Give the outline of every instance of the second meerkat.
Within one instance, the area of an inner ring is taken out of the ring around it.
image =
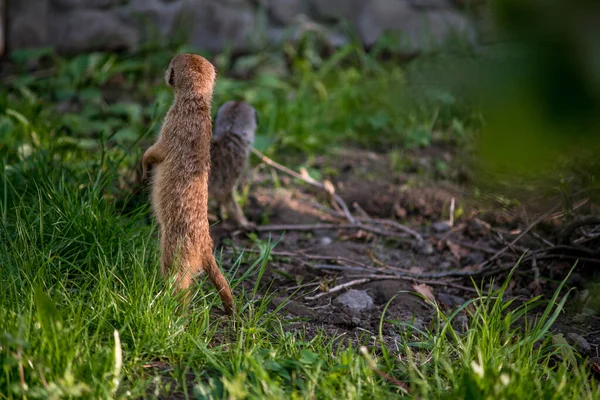
[[[147,175],[148,166],[152,165],[151,200],[155,216],[160,227],[161,261],[161,272],[165,275],[175,274],[179,290],[188,289],[198,274],[204,270],[217,289],[227,313],[231,315],[234,311],[234,303],[230,287],[219,269],[213,254],[213,242],[210,235],[208,217],[208,185],[210,170],[210,145],[212,132],[211,107],[213,90],[216,79],[216,71],[212,64],[203,57],[192,54],[179,54],[172,59],[166,73],[166,83],[174,90],[174,101],[165,118],[158,140],[144,153],[142,163],[144,180]]]
[[[247,165],[251,146],[253,144],[258,123],[258,116],[256,110],[247,103],[239,101],[228,101],[221,106],[217,112],[211,146],[211,172],[209,186],[209,194],[216,199],[222,219],[225,210],[229,219],[239,227],[244,228],[250,228],[254,225],[249,223],[239,205],[234,198],[234,190],[243,171]]]

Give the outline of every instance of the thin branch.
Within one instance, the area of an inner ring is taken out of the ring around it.
[[[474,244],[463,241],[457,240],[450,240],[453,242],[457,244],[461,247],[463,247],[467,249],[474,250],[489,254],[495,254],[497,251],[491,248]]]
[[[356,219],[351,214],[344,200],[332,190],[332,186],[330,189],[324,184],[314,179],[307,175],[303,175],[292,170],[274,161],[253,147],[251,147],[251,151],[266,164],[297,179],[302,180],[302,181],[327,192],[332,197],[342,210],[347,220],[352,224],[356,223]]]
[[[477,289],[452,282],[440,280],[429,280],[417,279],[409,277],[400,276],[392,275],[369,275],[365,276],[348,276],[348,278],[370,278],[373,280],[398,280],[414,282],[426,284],[434,286],[443,286],[450,287],[458,289],[475,293],[478,293]]]
[[[568,242],[571,235],[576,229],[583,226],[592,225],[600,225],[600,216],[596,215],[588,215],[586,216],[580,216],[576,217],[563,228],[559,235],[560,242],[564,243]]]
[[[554,213],[559,206],[555,206],[550,210],[539,217],[525,228],[514,240],[493,255],[487,260],[480,264],[480,267],[483,267],[490,264],[490,263],[498,258],[508,250],[520,240],[532,229],[541,222],[547,218]]]
[[[423,283],[431,285],[451,287],[465,291],[477,293],[477,289],[465,286],[452,282],[437,280],[426,280],[414,278],[410,276],[388,275],[375,275],[359,275],[352,277],[357,279],[339,285],[325,292],[320,293],[314,296],[306,297],[307,300],[314,300],[326,296],[331,293],[334,293],[340,290],[356,286],[373,281],[380,280],[396,280]],[[318,266],[325,269],[342,270],[346,271],[361,270],[355,267],[335,268],[340,266],[326,265],[322,265]],[[349,278],[353,276],[348,276]]]
[[[372,224],[378,224],[387,225],[391,227],[395,228],[412,236],[420,242],[424,240],[422,235],[414,230],[403,225],[393,220],[384,219],[378,218],[374,218],[356,217],[356,220],[360,222],[368,222]],[[307,204],[333,217],[344,218],[343,214],[326,208],[320,204],[316,202],[304,202]]]
[[[350,287],[369,282],[372,279],[368,278],[361,278],[363,279],[359,279],[355,280],[342,284],[336,286],[330,289],[326,292],[323,292],[318,294],[314,296],[310,296],[304,298],[307,300],[315,300],[317,299],[342,290],[346,288]]]
[[[257,226],[254,230],[260,232],[285,231],[304,231],[325,230],[348,229],[357,229],[362,230],[383,236],[402,238],[406,238],[407,234],[379,229],[378,228],[360,223],[356,223],[352,224],[278,224]]]

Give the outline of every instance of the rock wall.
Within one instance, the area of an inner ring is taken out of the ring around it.
[[[176,35],[195,47],[211,51],[218,51],[230,45],[234,51],[248,51],[261,43],[278,41],[308,24],[323,30],[331,36],[333,43],[341,44],[347,39],[340,27],[340,21],[348,21],[360,36],[365,45],[370,46],[386,31],[400,33],[404,51],[424,51],[456,34],[474,41],[474,27],[464,10],[464,3],[471,0],[8,0],[8,49],[12,50],[29,47],[52,46],[62,53],[73,53],[92,50],[113,50],[132,49],[146,40],[159,37],[166,38]]]

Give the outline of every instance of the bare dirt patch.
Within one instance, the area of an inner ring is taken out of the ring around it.
[[[567,312],[556,324],[556,329],[566,334],[575,333],[585,339],[590,345],[579,350],[585,355],[596,356],[600,342],[600,318],[588,299],[580,300],[587,286],[596,276],[593,268],[598,262],[595,254],[586,256],[571,249],[539,251],[554,240],[532,228],[530,233],[522,235],[535,216],[526,221],[518,217],[527,211],[502,209],[494,213],[488,204],[478,205],[465,189],[447,182],[433,181],[413,187],[408,183],[418,180],[409,173],[394,171],[387,155],[345,150],[336,157],[316,159],[314,167],[322,170],[324,179],[330,179],[338,193],[348,205],[354,215],[370,226],[376,226],[383,234],[360,228],[346,229],[343,214],[332,207],[324,192],[278,173],[279,188],[272,185],[272,172],[263,168],[255,169],[246,210],[249,219],[263,226],[280,226],[274,232],[260,231],[251,239],[243,233],[227,231],[226,224],[217,224],[213,231],[223,251],[223,266],[230,265],[239,251],[256,251],[253,240],[280,239],[274,250],[266,273],[263,277],[264,286],[274,295],[273,306],[287,302],[282,313],[301,322],[291,325],[290,329],[304,329],[308,334],[321,330],[357,342],[378,335],[384,309],[385,313],[382,333],[386,342],[392,345],[403,322],[424,329],[432,322],[434,308],[413,293],[415,284],[425,284],[432,288],[436,300],[446,311],[455,308],[476,295],[471,279],[486,290],[503,281],[509,270],[522,256],[526,255],[509,285],[507,295],[521,302],[539,294],[550,296],[578,258],[578,265],[567,286],[579,289],[572,293]],[[418,232],[424,238],[422,242],[395,230],[394,224],[403,224]],[[462,208],[462,216],[449,224],[451,203],[455,209]],[[459,329],[468,329],[467,316],[461,316],[457,322]],[[335,176],[328,176],[326,171],[339,171]]]

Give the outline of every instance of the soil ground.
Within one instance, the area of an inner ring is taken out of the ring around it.
[[[415,293],[415,285],[424,284],[444,310],[452,310],[477,295],[472,280],[485,291],[503,282],[509,269],[526,251],[550,244],[553,240],[536,227],[500,256],[496,255],[535,219],[524,207],[503,208],[475,198],[464,188],[433,178],[432,166],[440,152],[418,151],[406,155],[409,160],[425,169],[402,171],[393,168],[389,156],[358,150],[342,150],[334,156],[315,160],[312,166],[333,182],[335,189],[355,215],[379,221],[367,224],[385,231],[394,227],[380,220],[396,221],[419,232],[425,240],[421,243],[407,235],[383,235],[359,229],[324,229],[296,230],[299,225],[346,224],[344,218],[330,206],[326,193],[277,172],[276,180],[271,169],[262,163],[250,173],[248,199],[244,207],[248,218],[260,226],[287,225],[287,231],[245,233],[228,230],[227,223],[214,225],[213,230],[225,270],[242,251],[256,252],[255,240],[278,240],[263,278],[263,292],[274,296],[273,307],[289,300],[280,312],[292,320],[289,329],[304,329],[309,337],[319,330],[354,343],[377,337],[384,309],[383,339],[388,345],[394,346],[403,322],[425,329],[432,321],[434,309]],[[594,261],[580,261],[567,283],[567,288],[574,288],[566,309],[554,326],[555,331],[582,337],[588,345],[576,346],[584,356],[598,357],[600,342],[600,318],[592,304],[588,282],[598,281]],[[519,301],[525,301],[540,293],[549,299],[578,257],[565,254],[552,254],[522,262],[510,282],[506,295]],[[376,275],[445,273],[478,271],[483,263],[489,277],[441,277],[424,279],[398,278],[369,279]],[[453,198],[456,210],[461,209],[463,214],[450,226],[447,222]],[[336,286],[361,279],[369,280],[335,292],[326,292]],[[468,318],[460,314],[454,322],[458,330],[468,329]],[[488,266],[485,261],[497,256]],[[501,265],[504,272],[495,273]],[[255,283],[247,281],[248,289]],[[417,185],[411,182],[429,182]]]

